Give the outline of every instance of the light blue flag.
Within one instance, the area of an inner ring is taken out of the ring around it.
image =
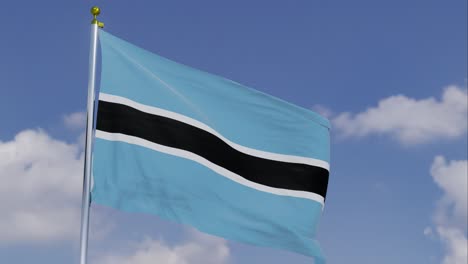
[[[324,263],[324,258],[315,237],[325,200],[329,174],[329,122],[318,114],[220,77],[188,67],[158,56],[100,30],[102,56],[102,71],[93,156],[93,170],[94,184],[92,195],[92,202],[131,212],[145,212],[192,226],[202,231],[229,239],[264,246],[288,250],[314,257],[317,263]]]

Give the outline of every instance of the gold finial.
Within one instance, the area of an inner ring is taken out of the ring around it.
[[[92,13],[95,17],[99,15],[100,13],[100,8],[96,6],[93,6],[91,9],[91,15]]]
[[[104,27],[104,23],[97,20],[97,17],[100,13],[100,8],[96,6],[93,6],[90,11],[93,16],[93,21],[92,19],[91,24],[97,24],[98,26],[98,27],[102,28]]]

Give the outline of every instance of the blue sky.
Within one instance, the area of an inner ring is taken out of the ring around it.
[[[167,58],[223,76],[307,108],[315,109],[327,115],[333,123],[332,169],[326,206],[319,231],[319,239],[330,263],[466,263],[466,245],[467,75],[467,2],[462,0],[446,1],[273,1],[239,1],[228,3],[217,1],[171,1],[167,3],[150,1],[53,1],[10,1],[2,4],[0,27],[3,37],[0,43],[0,162],[0,259],[2,263],[77,263],[81,178],[83,113],[86,102],[90,19],[89,8],[96,4],[101,6],[106,31]],[[261,248],[204,236],[178,224],[163,221],[154,216],[125,213],[102,207],[93,207],[90,249],[92,263],[146,264],[145,259],[159,260],[174,259],[170,264],[227,263],[311,263],[311,259],[283,251]]]

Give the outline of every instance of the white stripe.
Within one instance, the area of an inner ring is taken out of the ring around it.
[[[293,163],[297,163],[310,165],[320,167],[329,170],[329,163],[325,161],[317,159],[305,157],[281,154],[258,150],[243,146],[233,142],[224,137],[212,128],[205,124],[197,120],[174,112],[151,106],[141,104],[127,98],[104,93],[99,93],[99,100],[126,105],[146,113],[168,117],[204,130],[214,135],[222,140],[233,148],[245,154],[272,160]]]
[[[98,138],[111,141],[118,141],[136,145],[171,155],[188,159],[196,162],[231,180],[248,187],[261,191],[278,195],[295,197],[309,199],[317,202],[324,206],[324,198],[317,194],[309,192],[276,188],[263,185],[250,181],[224,168],[217,165],[202,157],[191,152],[158,144],[141,138],[118,133],[110,133],[98,130],[96,130],[95,136]]]

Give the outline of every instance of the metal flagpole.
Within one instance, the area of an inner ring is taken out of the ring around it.
[[[83,186],[82,203],[81,226],[80,257],[80,264],[87,264],[88,233],[89,227],[90,199],[92,157],[91,157],[93,133],[95,85],[96,68],[97,52],[98,30],[99,27],[103,27],[103,23],[98,21],[97,17],[100,13],[100,9],[97,7],[91,7],[91,13],[94,17],[91,23],[91,38],[89,62],[88,96],[87,103],[87,117],[86,138],[85,153],[84,176]]]

